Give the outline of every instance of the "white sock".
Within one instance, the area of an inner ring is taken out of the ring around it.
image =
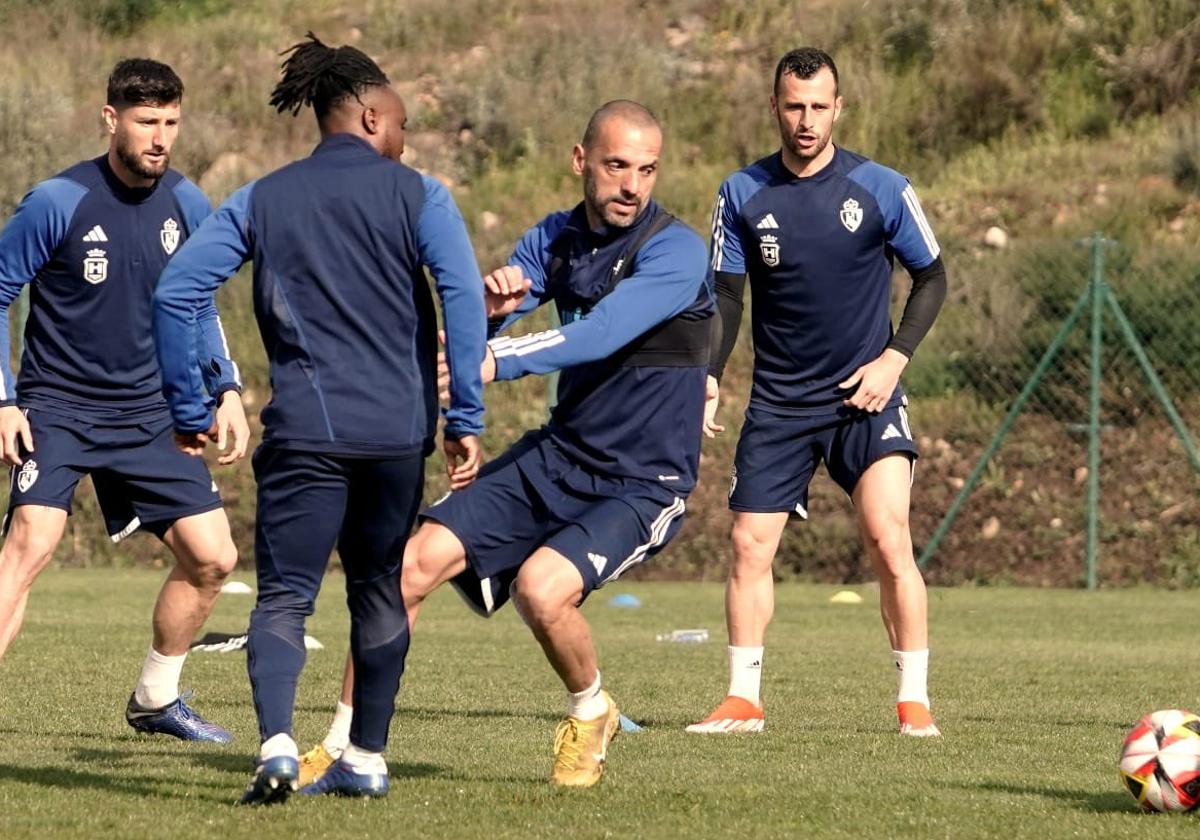
[[[745,698],[757,706],[761,705],[760,697],[762,664],[764,647],[742,647],[730,645],[728,649],[730,669],[730,683],[728,695]]]
[[[289,756],[293,758],[298,758],[298,748],[295,742],[289,734],[281,732],[272,736],[263,743],[260,749],[260,761],[265,761],[269,759],[281,756]]]
[[[927,679],[929,652],[928,648],[914,651],[891,651],[898,672],[899,684],[897,702],[919,702],[929,708],[930,704],[927,692]]]
[[[381,752],[372,752],[364,750],[350,743],[342,753],[340,760],[357,773],[362,774],[376,774],[387,775],[388,769]]]
[[[353,707],[344,703],[339,700],[336,708],[334,717],[329,730],[323,741],[324,748],[333,758],[337,759],[349,745],[349,736],[353,713]]]
[[[578,692],[567,692],[567,712],[569,716],[582,720],[592,720],[599,717],[607,711],[607,702],[601,694],[601,676],[598,671],[592,684],[582,691]]]
[[[179,697],[178,685],[186,654],[175,656],[166,656],[159,653],[151,646],[145,660],[135,692],[135,703],[144,709],[158,709],[171,703]]]

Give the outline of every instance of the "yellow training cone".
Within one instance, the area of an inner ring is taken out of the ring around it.
[[[832,604],[861,604],[863,600],[861,596],[857,593],[849,590],[844,590],[836,593],[830,597],[829,602]]]

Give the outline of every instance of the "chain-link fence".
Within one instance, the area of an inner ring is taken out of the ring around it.
[[[927,446],[914,503],[914,536],[930,579],[1054,583],[1158,581],[1181,586],[1200,584],[1200,467],[1194,443],[1200,406],[1200,263],[1190,249],[1168,243],[1134,245],[1098,236],[1080,241],[1028,243],[982,261],[986,269],[968,274],[948,307],[936,338],[913,363],[908,379],[916,414],[937,437]]]

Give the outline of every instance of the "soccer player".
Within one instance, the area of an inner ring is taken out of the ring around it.
[[[490,615],[511,597],[567,690],[567,714],[555,732],[552,784],[589,787],[601,778],[609,742],[618,728],[618,708],[603,687],[589,628],[579,608],[588,594],[661,550],[678,530],[697,474],[713,303],[703,244],[697,234],[650,199],[658,172],[662,133],[656,118],[641,104],[619,99],[596,110],[572,156],[573,172],[583,180],[584,201],[572,210],[552,213],[524,234],[508,263],[485,277],[490,330],[494,336],[544,303],[556,305],[563,327],[526,335],[491,339],[483,366],[484,382],[560,371],[557,403],[546,426],[525,435],[464,490],[455,490],[422,513],[422,526],[406,546],[401,577],[403,604],[411,628],[423,599],[448,580],[480,614]],[[337,716],[329,737],[308,755],[318,774],[340,746]],[[349,706],[352,675],[348,672],[339,714]]]
[[[153,614],[153,641],[125,715],[134,729],[192,740],[229,741],[229,732],[200,718],[179,696],[179,678],[189,645],[211,611],[222,582],[236,563],[236,552],[218,491],[203,461],[185,457],[175,446],[150,332],[152,294],[162,267],[211,210],[207,200],[196,186],[168,166],[179,128],[184,84],[169,66],[147,58],[121,60],[110,74],[102,117],[110,139],[106,155],[82,162],[35,186],[24,198],[0,236],[0,449],[12,472],[5,541],[0,552],[0,656],[20,630],[32,582],[49,561],[63,533],[77,482],[90,473],[111,538],[117,542],[142,527],[162,540],[177,560],[159,595]],[[197,301],[190,340],[192,374],[203,381],[203,402],[220,401],[215,420],[194,432],[233,445],[218,461],[232,464],[245,450],[249,434],[241,403],[237,368],[231,361],[211,296]],[[8,308],[26,283],[33,285],[23,353],[16,385],[8,368]]]
[[[926,588],[914,560],[909,525],[910,486],[917,454],[898,377],[939,312],[947,285],[938,246],[911,184],[900,174],[830,142],[842,106],[836,66],[829,54],[807,47],[787,53],[778,64],[770,103],[782,140],[781,150],[731,175],[721,186],[714,209],[711,254],[723,327],[722,343],[714,357],[709,417],[715,404],[716,384],[738,333],[745,277],[750,279],[755,360],[751,393],[730,484],[734,557],[726,591],[730,673],[729,695],[704,721],[687,727],[690,732],[757,732],[765,725],[760,690],[765,630],[773,614],[772,561],[790,514],[806,518],[808,484],[819,461],[852,500],[866,552],[880,580],[881,612],[899,673],[899,732],[920,737],[940,734],[930,715],[927,682]],[[912,276],[912,288],[898,328],[893,335],[889,312],[893,255]],[[720,431],[712,419],[705,432]]]
[[[483,288],[464,223],[448,191],[435,180],[403,165],[406,106],[376,62],[353,46],[328,47],[311,34],[289,50],[270,102],[281,112],[312,105],[322,140],[313,153],[239,189],[211,216],[166,270],[155,295],[154,330],[176,432],[187,435],[209,427],[210,420],[192,360],[191,334],[197,305],[249,260],[254,262],[253,296],[270,368],[273,396],[263,412],[263,442],[252,459],[258,485],[255,551],[259,592],[248,633],[248,667],[261,738],[258,768],[241,800],[244,805],[283,801],[298,784],[298,751],[291,733],[296,684],[305,660],[304,631],[332,551],[337,547],[345,573],[351,623],[351,654],[358,674],[353,697],[355,712],[340,770],[301,792],[379,797],[389,790],[383,754],[407,641],[407,626],[397,584],[400,557],[421,501],[425,458],[433,449],[437,426],[437,318],[424,267],[432,271],[445,316],[448,353],[455,370],[443,438],[452,488],[465,486],[479,469],[483,409],[480,374],[486,336]]]

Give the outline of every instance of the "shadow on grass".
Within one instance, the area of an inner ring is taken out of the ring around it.
[[[995,782],[986,782],[977,785],[961,784],[955,786],[965,790],[982,790],[1008,794],[1041,796],[1045,798],[1061,800],[1080,810],[1095,813],[1129,813],[1140,814],[1141,810],[1136,805],[1128,794],[1120,791],[1110,791],[1100,792],[1085,790]]]
[[[399,706],[397,710],[397,716],[444,717],[459,717],[471,719],[528,719],[556,723],[561,720],[563,716],[544,712],[535,712],[516,709],[503,710],[491,709],[455,709],[428,707],[411,707]]]
[[[163,779],[149,776],[133,776],[126,774],[101,774],[63,767],[47,766],[39,767],[0,765],[0,781],[10,781],[66,790],[93,789],[103,792],[170,800],[176,799],[194,801],[198,798],[217,803],[224,802],[227,797],[221,796],[196,795],[196,786],[223,790],[225,785],[190,781],[186,791],[178,793],[166,790],[161,786],[169,782]]]

